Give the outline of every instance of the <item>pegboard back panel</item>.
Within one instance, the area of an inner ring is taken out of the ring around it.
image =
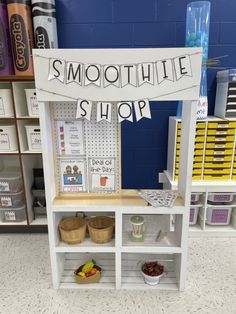
[[[94,105],[92,111],[91,120],[81,119],[75,119],[76,115],[77,105],[75,102],[52,102],[50,105],[54,139],[54,150],[55,154],[57,191],[64,193],[68,192],[73,193],[81,192],[98,193],[104,193],[119,192],[121,187],[120,136],[120,125],[119,125],[115,106],[113,104],[112,113],[112,119],[111,123],[104,121],[96,122],[96,108]]]

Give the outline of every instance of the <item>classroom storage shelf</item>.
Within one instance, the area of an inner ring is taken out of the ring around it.
[[[35,88],[34,80],[34,76],[17,76],[13,75],[11,76],[0,76],[1,85],[1,89],[8,90],[11,98],[7,104],[12,106],[12,111],[13,113],[11,117],[0,115],[0,126],[1,123],[14,125],[15,133],[16,131],[17,150],[13,151],[9,151],[0,150],[0,170],[9,167],[16,167],[22,178],[26,220],[19,222],[0,222],[0,228],[3,233],[6,230],[10,231],[17,227],[23,227],[18,231],[25,229],[32,230],[42,230],[46,231],[47,223],[47,216],[40,216],[34,217],[33,208],[33,200],[31,192],[33,181],[33,168],[42,168],[42,155],[41,151],[32,151],[28,149],[28,145],[26,135],[25,125],[30,125],[34,124],[39,125],[39,117],[35,117],[29,116],[27,106],[26,98],[24,89],[28,89]]]

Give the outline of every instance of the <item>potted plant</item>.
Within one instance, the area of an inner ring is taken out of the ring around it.
[[[153,286],[158,284],[160,280],[164,273],[164,266],[159,264],[157,261],[148,261],[150,262],[146,262],[142,265],[141,270],[145,283],[146,283]]]

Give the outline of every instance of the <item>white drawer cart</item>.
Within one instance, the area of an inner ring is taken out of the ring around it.
[[[37,93],[37,97],[40,102],[40,122],[42,137],[43,160],[45,180],[50,249],[53,284],[54,288],[114,289],[167,289],[184,290],[186,277],[188,228],[190,196],[190,187],[191,183],[197,104],[199,89],[201,62],[201,50],[197,48],[174,48],[172,49],[124,49],[56,50],[34,50],[34,58],[35,78]],[[71,194],[61,193],[57,183],[58,176],[55,161],[55,143],[53,115],[53,109],[56,105],[65,104],[70,108],[74,108],[73,97],[85,98],[90,96],[91,101],[101,100],[115,102],[126,99],[129,91],[131,99],[136,99],[142,95],[148,96],[149,86],[145,85],[140,89],[128,87],[124,89],[126,93],[122,94],[123,90],[112,86],[104,88],[85,87],[74,84],[63,85],[59,80],[48,80],[48,70],[50,58],[56,58],[88,63],[94,62],[101,65],[110,64],[126,64],[160,60],[180,56],[192,53],[192,77],[182,77],[183,82],[178,82],[179,86],[188,85],[187,89],[175,89],[172,81],[164,82],[161,91],[156,88],[155,93],[149,96],[151,100],[183,100],[183,117],[180,154],[180,172],[178,186],[179,195],[172,208],[164,207],[155,208],[147,204],[139,195],[137,191],[131,190],[122,190],[118,193],[104,194],[83,192]],[[111,242],[104,244],[95,244],[88,237],[79,245],[68,245],[61,241],[58,232],[58,224],[62,217],[73,215],[77,212],[82,212],[87,215],[98,214],[108,214],[115,217],[115,237]],[[104,269],[100,283],[88,285],[78,285],[74,278],[74,270],[84,262],[92,258]],[[161,281],[159,285],[152,287],[145,284],[141,276],[139,262],[147,259],[158,260],[163,264],[168,273]],[[143,243],[134,243],[129,240],[129,219],[132,214],[142,214],[148,223],[147,235]],[[171,231],[167,238],[160,242],[156,242],[156,237],[159,229]],[[175,225],[170,228],[168,219],[169,215],[175,215]],[[135,97],[136,91],[140,91],[139,95]]]

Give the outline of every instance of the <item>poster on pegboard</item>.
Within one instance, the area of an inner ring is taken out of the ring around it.
[[[111,123],[104,121],[96,122],[96,107],[92,108],[91,117],[89,121],[83,118],[75,119],[77,107],[75,103],[71,102],[56,102],[51,108],[51,118],[53,119],[54,131],[54,139],[55,151],[57,156],[56,163],[58,182],[58,191],[62,193],[81,193],[85,192],[92,193],[118,193],[120,189],[120,128],[117,117],[115,104],[112,105],[112,116]]]
[[[66,158],[59,158],[60,177],[61,189],[62,192],[86,192],[87,190],[86,181],[86,162],[84,159],[80,158],[72,158],[74,159]]]
[[[81,121],[57,121],[57,132],[58,136],[57,137],[58,141],[59,155],[84,155],[85,151],[84,150],[83,127],[83,122]]]
[[[116,170],[115,172],[116,164],[116,159],[114,158],[89,158],[89,166],[88,170],[89,174],[89,190],[92,192],[115,192],[116,188]]]

